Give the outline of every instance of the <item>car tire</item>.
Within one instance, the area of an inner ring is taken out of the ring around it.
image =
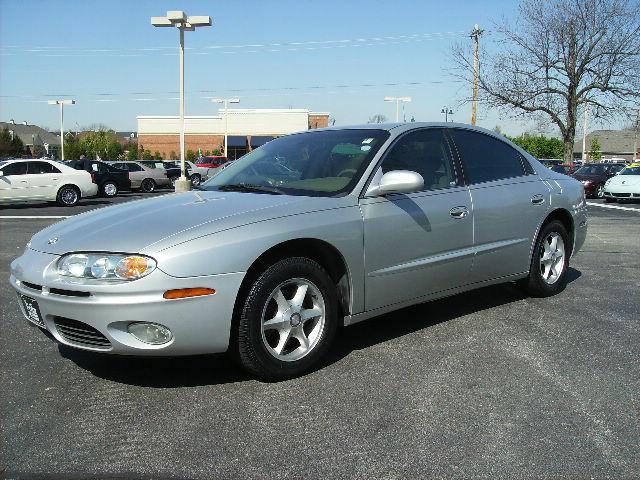
[[[251,285],[239,308],[234,338],[232,338],[232,354],[244,369],[263,380],[272,381],[294,377],[309,371],[326,354],[335,336],[338,323],[338,300],[335,286],[327,272],[316,262],[304,257],[292,257],[276,262],[259,275]]]
[[[145,193],[150,193],[154,192],[156,188],[156,184],[154,180],[149,178],[145,178],[141,183],[141,191]]]
[[[174,176],[172,177],[170,177],[170,183],[172,188],[175,188],[175,184],[176,180],[180,177]]]
[[[198,187],[199,186],[201,182],[201,178],[200,174],[195,173],[191,175],[190,179],[191,183],[194,187]]]
[[[534,297],[546,297],[554,295],[564,290],[567,282],[567,274],[572,245],[565,227],[560,221],[554,220],[543,226],[537,238],[533,251],[529,274],[526,278],[517,282],[525,292]]]
[[[604,184],[601,184],[596,187],[596,192],[595,197],[600,199],[605,197],[604,192],[605,191]]]
[[[58,191],[56,198],[58,205],[66,207],[72,207],[78,204],[81,197],[80,191],[77,186],[71,185],[63,185]]]
[[[115,197],[118,193],[118,189],[116,183],[111,181],[107,181],[102,185],[101,190],[103,196],[106,197],[110,198]]]

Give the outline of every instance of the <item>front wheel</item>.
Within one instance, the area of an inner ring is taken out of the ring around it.
[[[243,301],[237,324],[236,340],[232,345],[232,351],[242,367],[257,376],[266,380],[279,380],[296,376],[308,371],[322,358],[332,343],[338,325],[338,301],[335,286],[326,271],[315,261],[302,257],[294,257],[278,261],[266,270],[255,280]]]
[[[201,183],[201,176],[198,174],[192,174],[190,178],[191,183],[194,187],[198,187]]]
[[[605,194],[604,195],[605,189],[604,184],[602,184],[597,187],[596,194],[597,198],[604,198]]]
[[[570,240],[565,227],[561,222],[554,220],[543,226],[538,236],[533,252],[529,276],[519,281],[519,285],[530,295],[536,297],[545,297],[554,295],[560,292],[565,288],[567,280],[567,272],[571,250]]]
[[[56,200],[59,205],[67,207],[71,207],[77,205],[80,199],[80,193],[77,187],[70,185],[66,185],[59,189]]]

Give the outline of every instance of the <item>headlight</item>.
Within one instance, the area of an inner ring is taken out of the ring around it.
[[[581,183],[586,186],[587,186],[593,183],[592,181],[588,180],[583,180]]]
[[[113,280],[136,280],[150,274],[156,267],[156,261],[152,258],[140,255],[126,255],[102,253],[76,253],[65,255],[57,261],[58,274],[77,278]]]

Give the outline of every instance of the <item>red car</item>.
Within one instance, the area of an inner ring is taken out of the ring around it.
[[[199,158],[196,162],[197,167],[211,168],[218,168],[224,164],[228,161],[227,157],[223,156],[206,156]]]
[[[583,184],[587,198],[604,198],[604,185],[607,180],[627,165],[623,164],[611,163],[600,163],[598,164],[586,164],[574,172],[571,176],[579,181]]]

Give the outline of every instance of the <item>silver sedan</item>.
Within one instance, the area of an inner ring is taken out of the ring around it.
[[[588,229],[583,185],[569,177],[555,173],[500,135],[468,125],[415,123],[316,130],[279,138],[249,153],[192,192],[155,197],[90,212],[56,224],[37,233],[11,266],[11,283],[20,296],[23,315],[65,345],[97,352],[140,355],[181,355],[229,351],[245,369],[262,378],[277,379],[298,375],[314,367],[330,347],[339,328],[406,306],[501,282],[517,282],[529,295],[546,297],[565,289],[570,258],[582,247]]]

